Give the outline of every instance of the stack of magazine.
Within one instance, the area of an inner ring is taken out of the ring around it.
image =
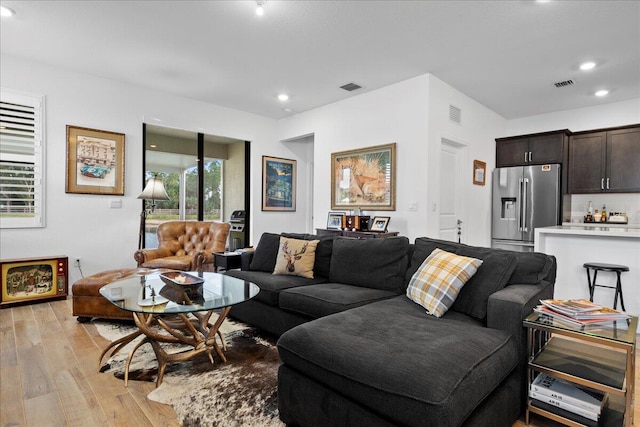
[[[600,324],[617,320],[625,320],[630,318],[630,315],[610,308],[599,305],[584,299],[567,300],[563,299],[548,299],[539,301],[542,303],[533,310],[537,312],[571,324],[581,326],[593,324]]]
[[[529,396],[531,397],[531,405],[557,414],[574,421],[589,426],[597,426],[599,422],[601,413],[608,397],[606,393],[568,382],[544,373],[540,373],[535,379],[530,386]]]

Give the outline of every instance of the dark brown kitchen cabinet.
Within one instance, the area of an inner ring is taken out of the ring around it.
[[[569,146],[569,193],[632,192],[640,192],[640,126],[629,127],[577,133],[571,136]]]
[[[567,130],[549,132],[496,139],[496,167],[503,167],[558,163],[562,164],[566,159],[568,143],[568,138],[571,133]]]

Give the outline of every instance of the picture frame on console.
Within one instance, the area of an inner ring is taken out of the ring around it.
[[[67,125],[66,130],[67,139],[66,174],[66,193],[102,195],[124,195],[124,172],[125,134],[114,132]]]
[[[297,165],[296,160],[286,159],[267,156],[262,156],[263,161],[262,170],[262,211],[296,211],[296,197]]]
[[[395,210],[396,194],[396,143],[395,143],[333,153],[331,155],[332,174],[331,179],[331,209],[340,210],[340,209],[351,210],[356,208],[370,210]]]
[[[346,215],[346,212],[329,212],[328,215],[327,224],[326,228],[329,229],[334,229],[338,230],[342,229],[343,219],[344,215]]]
[[[375,216],[371,221],[369,227],[369,231],[379,232],[383,233],[387,231],[387,229],[390,219],[390,217],[386,216]]]

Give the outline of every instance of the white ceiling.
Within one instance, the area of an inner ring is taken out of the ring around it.
[[[264,17],[256,16],[254,1],[1,1],[16,11],[16,16],[0,21],[1,53],[16,56],[147,87],[243,111],[279,119],[429,72],[508,119],[635,98],[640,98],[640,1],[552,1],[544,3],[530,0],[489,1],[266,1]],[[594,60],[600,65],[588,73],[577,69],[584,60]],[[364,87],[351,93],[338,88],[352,81]],[[611,90],[606,98],[596,98],[593,93],[602,87]],[[553,82],[573,79],[573,86],[555,88]],[[283,104],[275,96],[282,91],[290,94],[290,100]]]

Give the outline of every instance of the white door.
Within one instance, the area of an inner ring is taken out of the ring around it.
[[[443,240],[456,241],[464,241],[463,203],[462,192],[462,187],[464,176],[463,166],[464,154],[464,145],[443,138],[441,142],[440,165],[439,238]]]

